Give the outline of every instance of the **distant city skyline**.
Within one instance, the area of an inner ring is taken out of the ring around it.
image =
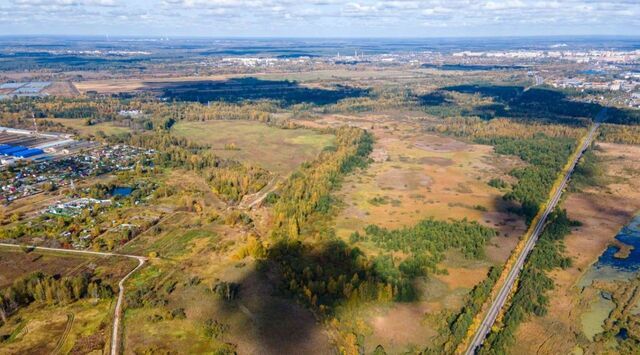
[[[292,0],[166,0],[162,1],[122,0],[0,0],[0,35],[30,34],[49,35],[175,36],[236,37],[450,37],[588,35],[640,35],[640,0],[565,0],[561,1],[507,0],[399,0],[385,1],[363,0],[349,1],[327,0],[296,1]]]

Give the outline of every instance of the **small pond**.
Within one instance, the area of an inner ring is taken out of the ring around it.
[[[128,196],[132,193],[133,189],[134,188],[128,187],[115,187],[112,192],[112,195],[115,196],[120,197],[124,197]]]

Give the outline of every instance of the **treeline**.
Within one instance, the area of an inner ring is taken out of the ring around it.
[[[627,144],[640,144],[640,126],[619,125],[611,124],[603,124],[599,129],[599,135],[598,140],[606,142],[614,143]]]
[[[137,147],[154,150],[156,154],[154,159],[156,164],[163,167],[182,168],[193,170],[201,170],[207,168],[220,166],[224,161],[212,152],[208,146],[197,144],[189,141],[185,138],[177,137],[172,135],[167,132],[154,132],[156,133],[136,134],[125,134],[109,136],[109,142],[113,144],[126,144]]]
[[[32,117],[12,115],[7,115],[5,116],[0,116],[0,126],[20,129],[33,130],[34,128],[34,123]],[[47,120],[40,120],[40,119],[35,121],[39,131],[51,131],[61,133],[73,133],[74,130],[60,123]]]
[[[386,88],[388,89],[377,89],[368,96],[360,97],[355,97],[345,98],[333,104],[323,106],[319,109],[323,113],[353,113],[379,111],[407,108],[416,108],[418,105],[418,101],[415,95],[408,89]]]
[[[424,275],[428,272],[437,272],[437,264],[444,260],[444,251],[451,249],[459,249],[466,258],[478,258],[484,255],[484,246],[488,240],[496,235],[495,230],[483,226],[475,222],[470,222],[466,220],[452,221],[439,221],[431,219],[426,219],[411,227],[393,230],[388,230],[371,224],[365,228],[365,233],[362,237],[356,232],[357,236],[351,239],[369,240],[382,249],[389,251],[402,252],[410,256],[399,264],[399,270],[408,276],[417,276]]]
[[[546,273],[555,268],[568,268],[571,264],[571,259],[562,255],[564,247],[563,238],[570,233],[572,227],[579,223],[570,220],[564,210],[555,210],[550,216],[547,224],[536,245],[527,259],[518,281],[516,291],[512,298],[502,321],[502,326],[498,329],[491,332],[479,352],[481,354],[506,354],[515,339],[517,327],[532,314],[539,316],[546,314],[549,301],[546,293],[554,287],[554,282]]]
[[[593,187],[601,185],[604,183],[604,171],[599,159],[596,155],[593,146],[591,148],[585,151],[575,168],[570,180],[570,188],[578,191],[586,187]]]
[[[531,165],[514,169],[510,174],[519,180],[504,197],[508,200],[518,201],[521,207],[517,212],[523,215],[529,223],[538,212],[540,206],[548,197],[549,192],[573,151],[576,145],[576,139],[558,137],[552,137],[537,133],[532,138],[522,139],[510,137],[478,138],[476,142],[493,146],[497,154],[515,155]]]
[[[492,291],[502,272],[502,267],[490,267],[487,277],[473,288],[466,297],[463,305],[458,313],[451,314],[448,318],[446,328],[441,329],[435,345],[425,349],[424,354],[453,354],[460,345],[469,331],[473,323],[474,319],[488,299]]]
[[[122,126],[151,130],[157,128],[162,128],[166,122],[177,122],[181,120],[194,121],[221,120],[254,120],[269,123],[274,123],[278,121],[273,114],[279,110],[278,102],[266,101],[229,103],[223,102],[215,102],[204,104],[193,102],[166,102],[147,94],[138,94],[134,96],[126,95],[93,95],[70,98],[56,97],[32,98],[20,98],[0,101],[0,112],[3,122],[28,123],[32,126],[30,120],[32,115],[36,118],[54,118],[85,119],[88,124],[111,121],[115,121]],[[122,111],[138,111],[137,115],[132,116],[128,114],[120,115]]]
[[[102,284],[100,280],[92,279],[91,275],[87,274],[81,276],[71,277],[62,277],[48,276],[40,272],[37,272],[16,280],[13,285],[5,289],[0,295],[0,320],[5,323],[8,317],[21,307],[27,306],[34,302],[42,302],[50,305],[57,304],[67,304],[86,297],[99,298],[108,298],[113,296],[113,291],[110,286]]]
[[[253,166],[247,166],[239,163],[237,164],[229,164],[224,167],[220,167],[209,171],[206,178],[215,193],[223,196],[230,201],[238,202],[243,196],[257,192],[266,186],[271,175],[269,172],[261,168]]]
[[[428,130],[443,134],[459,137],[470,137],[476,139],[488,139],[498,137],[510,137],[524,139],[532,138],[537,134],[542,133],[550,137],[565,137],[578,138],[585,134],[585,129],[571,126],[557,124],[533,123],[527,123],[519,122],[513,119],[499,118],[487,121],[476,117],[452,117],[443,119],[443,123],[428,127]]]
[[[269,198],[274,201],[275,227],[272,234],[276,237],[282,237],[297,238],[309,217],[315,213],[328,213],[332,205],[331,191],[339,184],[342,176],[357,167],[364,167],[368,161],[368,155],[372,151],[373,139],[369,133],[361,129],[352,127],[343,127],[336,130],[336,146],[321,152],[317,159],[310,163],[303,164],[301,168],[290,176],[278,193]]]
[[[224,159],[214,154],[208,146],[194,143],[184,138],[176,137],[164,131],[142,134],[127,134],[109,137],[110,143],[122,143],[155,151],[154,161],[157,166],[169,168],[180,168],[199,172],[207,181],[214,191],[227,200],[235,202],[239,201],[244,195],[254,193],[262,189],[268,182],[271,176],[269,172],[257,166],[251,166],[229,159]]]

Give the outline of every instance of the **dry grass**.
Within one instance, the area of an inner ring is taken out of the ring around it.
[[[61,341],[60,353],[68,353],[75,349],[83,349],[82,354],[92,351],[103,352],[106,343],[105,335],[109,333],[109,326],[111,315],[111,303],[107,301],[96,302],[92,300],[84,300],[68,305],[51,307],[35,304],[21,310],[8,324],[3,326],[0,331],[16,331],[14,340],[3,343],[1,353],[6,354],[51,354],[56,347],[57,343]],[[73,322],[68,333],[65,333],[69,313],[73,315]]]
[[[507,172],[519,163],[514,159],[498,158],[489,146],[467,144],[453,139],[422,132],[408,124],[403,130],[377,120],[372,131],[376,138],[376,148],[385,150],[390,158],[386,161],[373,163],[364,173],[352,176],[347,179],[338,195],[345,204],[343,211],[337,216],[336,227],[338,235],[344,238],[370,224],[375,224],[388,228],[398,228],[412,225],[425,218],[447,219],[451,218],[458,219],[467,218],[497,229],[503,237],[497,238],[491,247],[500,250],[488,250],[488,254],[494,263],[505,260],[518,237],[524,232],[524,224],[520,218],[505,212],[502,192],[487,185],[488,180],[494,177],[506,177]],[[384,199],[384,203],[376,203],[374,198]],[[363,125],[371,127],[371,123]]]
[[[344,204],[336,219],[335,226],[338,237],[346,239],[355,231],[361,231],[366,225],[374,224],[389,228],[410,226],[425,218],[446,220],[450,218],[474,220],[498,230],[501,236],[492,239],[486,249],[487,258],[480,260],[469,260],[454,252],[448,253],[442,267],[448,269],[448,275],[433,275],[427,280],[417,280],[416,284],[421,296],[417,302],[361,310],[357,317],[363,318],[371,332],[367,337],[367,351],[371,351],[380,343],[389,353],[400,353],[412,348],[421,349],[431,344],[443,320],[438,314],[444,310],[457,311],[469,290],[485,278],[491,265],[501,263],[507,258],[525,227],[520,217],[504,212],[503,192],[488,186],[487,182],[495,176],[508,180],[507,172],[523,162],[495,155],[492,147],[472,144],[423,132],[420,125],[410,121],[382,115],[357,116],[332,115],[303,123],[314,127],[352,125],[367,129],[375,135],[376,160],[364,171],[346,178],[337,196]],[[368,245],[360,245],[368,254],[380,252]]]
[[[174,126],[173,133],[199,143],[210,145],[217,155],[247,162],[286,176],[304,162],[314,159],[324,147],[332,144],[333,135],[321,134],[308,129],[281,129],[258,122],[244,121],[209,121],[207,122],[181,122]],[[237,150],[227,150],[224,146],[234,144]]]
[[[87,136],[94,135],[94,136],[100,131],[104,132],[107,135],[119,134],[124,133],[130,132],[130,128],[117,126],[112,122],[105,122],[87,126],[84,119],[51,118],[48,119],[48,121],[59,123],[63,125],[71,128],[78,132],[78,134]]]

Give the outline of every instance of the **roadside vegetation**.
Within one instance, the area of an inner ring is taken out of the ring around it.
[[[563,255],[563,238],[570,233],[571,228],[579,224],[579,222],[571,221],[563,210],[556,210],[549,218],[548,222],[535,247],[527,259],[517,284],[517,289],[507,305],[504,315],[499,324],[490,334],[480,351],[481,354],[502,354],[507,353],[514,340],[517,327],[530,315],[543,316],[547,311],[547,306],[550,301],[546,293],[554,287],[553,280],[548,276],[548,272],[556,268],[568,268],[571,264],[571,259]]]

